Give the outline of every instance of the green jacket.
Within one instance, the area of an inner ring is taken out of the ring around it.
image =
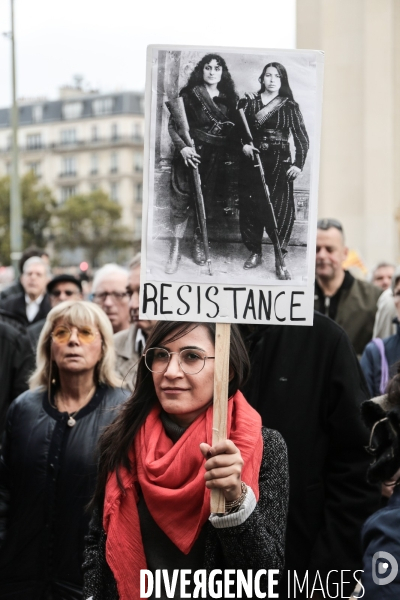
[[[335,321],[345,330],[358,356],[360,356],[368,342],[372,340],[372,336],[378,299],[383,290],[372,284],[355,278],[350,288],[341,290],[337,312]],[[316,296],[315,305],[315,309],[319,310],[318,298]]]

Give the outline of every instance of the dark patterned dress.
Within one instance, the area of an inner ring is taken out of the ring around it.
[[[228,173],[231,163],[227,158],[228,137],[233,126],[229,119],[229,103],[223,93],[212,99],[203,84],[190,90],[185,90],[180,94],[183,98],[191,136],[195,143],[196,152],[200,155],[199,171],[206,211],[211,202],[219,201],[224,203],[227,196],[229,177]],[[181,139],[171,116],[169,123],[169,132],[175,147],[175,154],[172,164],[171,184],[173,191],[171,202],[171,220],[173,227],[182,224],[186,225],[186,221],[194,206],[194,193],[191,172],[192,167],[186,167],[180,151],[188,145]]]
[[[260,150],[260,155],[277,223],[279,239],[282,249],[286,249],[292,232],[295,214],[293,182],[288,180],[287,171],[293,165],[303,170],[309,146],[309,141],[301,112],[297,103],[292,100],[278,96],[267,105],[263,105],[261,95],[257,94],[254,99],[246,98],[240,100],[239,107],[244,109],[254,141],[254,146]],[[251,252],[261,254],[261,241],[265,229],[270,238],[273,228],[266,211],[266,200],[264,190],[256,163],[242,154],[239,175],[239,193],[240,227],[243,242]],[[291,157],[289,139],[291,133],[296,150],[295,161]]]

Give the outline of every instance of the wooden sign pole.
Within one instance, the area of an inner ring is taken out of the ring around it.
[[[214,396],[213,399],[213,415],[212,446],[221,441],[225,440],[227,436],[227,414],[228,402],[229,368],[230,342],[231,327],[230,323],[216,323],[215,346]],[[211,492],[211,513],[225,513],[225,499],[221,490],[213,489]]]

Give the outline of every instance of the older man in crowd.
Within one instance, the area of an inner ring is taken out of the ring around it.
[[[379,268],[384,264],[386,265],[386,271],[384,292],[383,292],[378,301],[373,334],[373,338],[378,337],[383,339],[397,333],[397,325],[394,321],[397,315],[392,289],[393,283],[393,279],[397,274],[397,270],[394,266],[387,263],[382,263],[374,270],[373,279],[373,283],[380,285],[376,281],[376,273],[379,272]],[[386,285],[386,281],[389,274],[389,269],[391,266],[392,278],[387,287]]]
[[[383,290],[387,290],[391,287],[392,279],[395,271],[395,267],[393,264],[385,262],[380,262],[374,269],[372,273],[371,282]]]
[[[343,228],[340,222],[334,219],[323,219],[318,221],[316,257],[315,310],[328,316],[342,327],[348,335],[357,355],[361,355],[367,343],[372,339],[372,335],[378,299],[382,292],[381,289],[370,283],[354,278],[349,271],[344,270],[342,265],[348,253],[348,249],[345,244]]]
[[[99,305],[107,315],[112,325],[114,333],[129,329],[130,320],[129,311],[129,299],[126,289],[128,281],[128,271],[116,264],[111,263],[105,265],[96,272],[92,286],[93,301]]]
[[[21,323],[26,326],[39,321],[46,317],[51,307],[49,297],[46,291],[46,287],[50,276],[49,264],[39,257],[32,257],[25,262],[20,280],[23,287],[24,291],[10,296],[0,302],[0,307],[9,313]]]
[[[19,272],[21,274],[23,273],[24,265],[26,261],[30,258],[35,256],[42,258],[42,260],[48,264],[50,264],[49,257],[48,253],[43,249],[34,246],[30,246],[24,250],[18,264]],[[0,293],[0,300],[4,300],[12,295],[21,293],[25,292],[19,276],[13,283],[4,289]]]
[[[131,324],[128,330],[121,331],[115,334],[114,339],[116,353],[117,357],[116,366],[116,370],[126,386],[132,391],[133,390],[136,377],[137,363],[143,351],[147,338],[156,322],[151,320],[140,320],[139,315],[140,268],[141,264],[141,256],[139,252],[131,261],[129,265],[129,270],[128,281],[126,289],[129,297],[129,307]]]

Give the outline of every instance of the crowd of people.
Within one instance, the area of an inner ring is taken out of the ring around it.
[[[367,599],[397,598],[400,579],[381,587],[372,576],[372,555],[384,549],[400,559],[400,544],[392,531],[398,521],[400,452],[400,270],[388,263],[377,264],[369,282],[360,280],[342,267],[347,251],[343,227],[335,218],[318,221],[314,326],[241,325],[231,327],[228,440],[213,447],[211,437],[215,347],[215,328],[212,324],[145,321],[139,318],[140,254],[133,257],[127,267],[107,263],[95,273],[89,290],[79,277],[66,272],[52,275],[50,256],[39,248],[29,248],[20,260],[20,278],[0,295],[0,420],[1,442],[0,477],[0,600],[128,600],[140,598],[140,570],[172,572],[176,569],[276,570],[280,577],[279,598],[326,598],[321,587],[289,595],[288,582],[295,571],[298,581],[330,581],[331,590],[340,585],[342,598],[350,598],[356,581],[342,578],[343,571],[364,572],[359,585]],[[210,514],[210,490],[221,489],[226,503],[225,515]],[[268,592],[268,574],[260,578],[260,591]]]

